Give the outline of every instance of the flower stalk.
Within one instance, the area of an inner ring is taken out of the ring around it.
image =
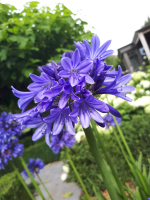
[[[107,170],[107,168],[100,151],[95,138],[92,130],[90,126],[86,129],[83,129],[84,131],[88,142],[92,153],[96,162],[96,163],[98,166],[102,177],[104,181],[109,194],[111,199],[114,200],[119,200],[118,196],[113,186],[113,184],[109,176],[107,175],[109,174]]]
[[[31,180],[34,186],[38,192],[42,199],[42,200],[46,200],[39,187],[34,179],[27,166],[26,165],[26,164],[23,158],[21,157],[19,157],[20,160],[23,166]]]
[[[48,194],[51,200],[53,200],[52,196],[51,195],[45,186],[43,182],[37,172],[36,174],[39,180]]]
[[[92,200],[91,199],[89,195],[83,182],[77,170],[76,169],[75,165],[74,164],[71,159],[70,155],[67,153],[66,153],[69,161],[78,179],[83,189],[83,190],[85,193],[88,200]],[[67,151],[66,150],[66,152],[67,152]]]
[[[111,169],[113,175],[119,188],[121,193],[124,200],[128,200],[128,199],[125,193],[122,182],[120,180],[118,177],[118,176],[115,169],[114,168],[112,161],[107,152],[102,140],[101,141],[100,133],[99,135],[96,125],[97,124],[93,121],[95,120],[91,120],[92,129],[93,129],[96,136],[101,149],[102,149],[103,152],[105,156],[107,162]]]
[[[23,185],[25,189],[29,195],[32,200],[35,200],[34,196],[33,196],[28,187],[21,176],[18,170],[15,165],[11,162],[12,166],[14,169],[14,170],[16,173],[19,179]]]

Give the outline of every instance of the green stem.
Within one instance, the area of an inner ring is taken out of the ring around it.
[[[82,180],[77,170],[76,169],[76,168],[70,157],[70,156],[67,152],[66,150],[67,156],[69,161],[78,179],[83,189],[83,190],[85,193],[88,200],[92,200],[91,199],[88,193]]]
[[[34,196],[33,196],[25,182],[19,172],[15,165],[11,162],[12,166],[13,167],[15,172],[16,172],[19,179],[23,185],[27,192],[31,198],[33,200],[35,200]]]
[[[23,166],[31,180],[34,186],[43,200],[46,200],[39,187],[34,179],[27,166],[26,165],[26,164],[23,158],[21,157],[19,157],[20,160]]]
[[[120,180],[118,177],[118,176],[115,170],[111,159],[107,152],[104,144],[102,140],[101,139],[100,135],[97,129],[96,124],[93,119],[92,121],[91,119],[91,124],[95,134],[98,140],[100,146],[104,154],[108,164],[110,167],[113,175],[120,190],[123,198],[124,200],[128,200],[128,199],[125,193],[122,182]]]
[[[48,191],[43,182],[37,172],[36,174],[37,176],[44,188],[48,194],[51,199],[53,200],[52,196],[51,195]]]
[[[93,132],[90,126],[86,129],[83,129],[85,133],[86,137],[90,147],[91,151],[98,166],[101,174],[104,181],[109,194],[111,199],[114,200],[118,200],[118,197],[116,192],[113,186],[113,184],[109,176],[108,177],[109,171],[108,173],[107,167],[104,161],[98,146],[95,138],[93,134]]]
[[[114,120],[118,131],[125,146],[128,153],[130,157],[132,162],[135,163],[135,161],[129,147],[126,141],[121,129],[118,124],[115,117],[113,115],[113,118]]]

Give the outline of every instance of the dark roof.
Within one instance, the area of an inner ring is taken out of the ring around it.
[[[120,57],[122,53],[127,51],[131,49],[129,48],[132,48],[135,44],[136,41],[138,37],[138,33],[148,31],[146,30],[150,30],[150,24],[146,26],[145,26],[140,29],[136,31],[135,30],[134,36],[132,41],[133,42],[129,44],[118,49],[118,56]]]

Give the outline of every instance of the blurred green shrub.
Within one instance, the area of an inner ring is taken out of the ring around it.
[[[92,38],[92,33],[89,31],[85,32],[84,26],[88,23],[78,18],[76,18],[74,13],[73,13],[66,7],[62,4],[57,4],[54,10],[47,7],[38,8],[38,1],[33,1],[26,4],[21,12],[17,10],[14,6],[0,3],[0,42],[1,46],[0,51],[0,89],[1,87],[0,99],[1,103],[0,110],[5,110],[10,112],[16,112],[17,106],[16,99],[13,95],[11,91],[11,84],[19,90],[25,90],[29,82],[31,82],[29,78],[29,73],[33,73],[38,74],[38,66],[45,65],[53,59],[57,62],[61,58],[60,56],[64,51],[73,49],[74,51],[75,47],[73,41],[80,41],[84,38],[89,39],[88,40]]]
[[[105,59],[105,61],[107,64],[108,65],[113,65],[113,69],[114,67],[117,71],[118,70],[118,66],[119,64],[122,68],[124,72],[126,69],[123,62],[118,56],[114,55],[111,55]]]
[[[140,152],[144,153],[143,154],[143,162],[148,168],[149,164],[148,160],[150,157],[150,150],[149,146],[150,134],[150,115],[133,115],[130,121],[122,121],[121,128],[123,132],[128,144],[135,159],[137,160]],[[105,185],[98,177],[99,171],[97,166],[92,155],[91,155],[89,147],[87,143],[86,138],[82,139],[80,143],[76,143],[72,148],[67,150],[78,171],[81,176],[84,183],[90,195],[94,194],[92,187],[87,179],[87,177],[91,179],[101,190],[105,189]],[[132,180],[132,175],[124,158],[116,140],[113,133],[113,129],[110,129],[110,132],[105,133],[104,129],[101,128],[100,131],[101,137],[104,142],[106,148],[108,153],[112,159],[112,160],[120,178],[124,182],[127,180]],[[61,151],[61,159],[64,159],[64,162],[69,164],[69,178],[66,180],[70,182],[75,181],[79,185],[80,185],[69,163],[65,160],[66,158],[65,151]]]
[[[0,200],[30,200],[30,198],[28,194],[24,188],[22,184],[18,178],[17,174],[14,172],[12,173],[8,173],[8,174],[3,176],[0,180]]]
[[[43,160],[44,164],[46,164],[50,163],[54,161],[59,161],[60,154],[54,154],[50,148],[48,146],[45,141],[41,141],[43,142],[34,143],[36,144],[32,145],[24,150],[23,157],[26,163],[30,162],[29,161],[29,158],[35,158],[33,159],[39,158]],[[13,171],[12,167],[10,162],[14,162],[14,163],[19,170],[21,172],[23,169],[23,167],[19,159],[18,158],[14,159],[12,160],[14,161],[9,161],[7,166],[6,164],[4,170],[0,170],[0,176],[4,175],[5,174]]]

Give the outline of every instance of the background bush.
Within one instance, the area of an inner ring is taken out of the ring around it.
[[[8,173],[8,174],[3,176],[0,180],[0,200],[30,200],[30,198],[28,194],[24,188],[17,175],[14,171],[13,173]]]
[[[149,164],[148,160],[150,157],[150,150],[149,146],[150,134],[150,115],[134,115],[130,121],[122,121],[121,128],[123,132],[128,144],[135,159],[137,160],[140,152],[144,153],[143,154],[143,162],[148,168]],[[94,192],[91,185],[87,179],[88,176],[101,190],[105,189],[105,185],[104,185],[103,181],[98,178],[99,171],[94,159],[90,152],[89,146],[85,137],[80,143],[76,143],[72,148],[67,150],[71,157],[89,193],[93,196]],[[112,159],[114,165],[122,182],[132,179],[132,175],[119,147],[115,137],[113,133],[113,128],[109,131],[102,133],[102,127],[100,134],[109,155]],[[69,174],[69,178],[66,180],[70,182],[75,181],[79,185],[80,185],[68,161],[70,171]],[[65,158],[66,159],[65,151],[61,151],[61,159],[63,159],[66,164]],[[123,142],[122,145],[123,147]]]

